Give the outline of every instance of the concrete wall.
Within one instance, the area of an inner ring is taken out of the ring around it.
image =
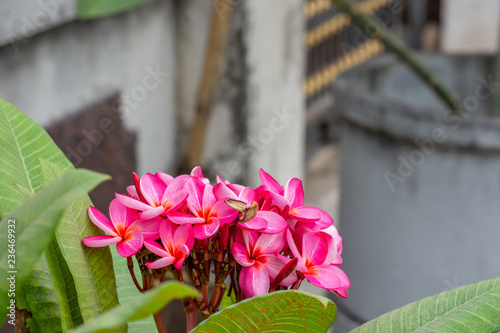
[[[0,48],[0,96],[11,102],[44,127],[115,92],[122,93],[123,104],[116,112],[121,112],[126,125],[137,133],[138,173],[172,168],[174,160],[176,130],[175,121],[176,98],[175,94],[176,66],[175,46],[176,42],[175,14],[172,1],[163,0],[153,2],[132,12],[108,18],[86,22],[72,22],[27,38],[20,44],[15,41]],[[5,16],[13,23],[7,24],[2,16],[2,36],[9,36],[11,26],[14,34],[19,34],[20,28],[16,24],[40,9],[39,4],[31,3],[32,9],[24,13],[12,2],[2,3],[0,13],[7,15],[11,13],[16,16]],[[59,23],[67,21],[63,14]]]
[[[500,2],[495,0],[445,0],[441,2],[442,10],[442,22],[441,47],[443,51],[453,53],[496,53],[498,49],[500,37],[499,33],[500,29]]]

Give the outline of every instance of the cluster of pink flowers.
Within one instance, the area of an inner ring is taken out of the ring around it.
[[[191,173],[173,177],[165,173],[147,174],[142,177],[133,174],[134,185],[127,187],[127,195],[117,193],[109,208],[110,219],[93,207],[89,207],[89,216],[93,223],[108,235],[83,238],[85,246],[98,247],[116,244],[118,253],[125,258],[147,252],[151,260],[145,263],[146,268],[153,270],[175,270],[182,275],[182,267],[187,265],[189,269],[188,275],[195,286],[197,280],[197,266],[192,263],[200,258],[195,253],[203,253],[210,267],[210,260],[220,264],[212,271],[222,276],[215,279],[222,283],[228,275],[238,283],[239,289],[246,298],[280,289],[297,289],[304,279],[317,286],[347,298],[350,282],[345,273],[338,267],[341,263],[342,239],[333,224],[333,219],[324,211],[314,207],[304,206],[304,195],[301,179],[291,178],[284,188],[266,172],[260,170],[261,185],[255,189],[226,181],[217,176],[217,184],[212,186],[199,167],[195,167]],[[204,272],[212,272],[210,268]]]

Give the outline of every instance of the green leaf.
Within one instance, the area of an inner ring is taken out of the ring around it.
[[[52,238],[58,223],[65,209],[75,200],[92,189],[109,176],[85,170],[74,170],[50,184],[12,211],[0,224],[0,249],[2,249],[0,261],[0,303],[1,315],[5,314],[10,299],[8,295],[9,285],[7,278],[12,273],[8,271],[16,271],[16,285],[21,286],[33,267]],[[14,238],[8,238],[9,234],[15,234],[15,267],[10,267],[8,260],[9,251],[8,245]],[[16,233],[8,232],[13,229]]]
[[[213,315],[198,325],[192,332],[262,332],[274,331],[279,332],[326,332],[333,323],[336,315],[336,307],[334,303],[326,298],[305,292],[294,290],[280,291],[254,297],[231,306]]]
[[[226,288],[221,303],[221,310],[225,309],[227,307],[237,303],[236,296],[234,290],[232,292],[230,296],[228,296],[229,288]]]
[[[101,313],[101,305],[104,312],[118,303],[112,264],[108,248],[88,248],[84,246],[81,240],[85,237],[102,234],[94,224],[88,218],[87,209],[90,203],[87,194],[78,199],[65,211],[56,230],[57,245],[63,258],[73,278],[75,287],[75,294],[69,294],[67,298],[72,299],[77,297],[81,315],[85,322]],[[44,178],[47,183],[52,182],[65,174],[64,170],[55,164],[41,159],[40,161]],[[93,270],[90,264],[89,260],[93,263]],[[97,274],[95,278],[93,271]]]
[[[135,286],[129,271],[126,258],[120,256],[116,250],[116,245],[110,246],[113,259],[113,263],[116,280],[116,287],[118,294],[120,304],[127,304],[134,301],[136,298],[141,296],[142,294]],[[156,326],[153,317],[151,316],[129,323],[128,324],[128,333],[134,333],[155,332]],[[135,275],[141,284],[141,273],[138,264],[134,258],[134,265]]]
[[[40,164],[37,158],[58,166],[57,176],[74,169],[72,165],[42,127],[4,100],[0,98],[0,217],[3,217],[26,199],[42,188],[43,182]],[[84,248],[85,253],[92,269],[92,273],[99,296],[102,312],[110,309],[118,304],[117,298],[116,283],[113,272],[111,253],[108,248]],[[78,243],[81,247],[81,238],[101,234],[100,230],[89,220],[86,211],[90,201],[86,195],[72,205],[71,209],[78,225],[81,237]],[[58,258],[67,288],[74,289],[66,292],[72,295],[76,295],[71,274],[61,254]],[[69,302],[74,326],[81,324],[82,320],[77,297],[70,297]],[[29,309],[22,289],[18,289],[16,297],[18,306],[33,311],[33,309]],[[41,285],[53,291],[55,286],[49,279],[42,284],[33,279],[29,279],[35,284]],[[41,303],[48,302],[43,297],[51,294],[50,290],[37,293],[37,302]],[[31,294],[32,305],[36,302]],[[119,331],[126,331],[125,327]],[[48,256],[49,262],[52,257]],[[61,309],[65,310],[63,304]]]
[[[146,292],[124,304],[122,304],[72,331],[74,333],[85,333],[100,332],[120,325],[128,321],[132,321],[148,317],[159,311],[172,300],[177,299],[183,299],[187,297],[197,297],[197,291],[191,287],[175,281],[171,281],[162,284],[159,286]],[[143,332],[155,332],[153,331],[147,331],[143,328]]]
[[[25,200],[27,196],[35,193],[43,187],[40,164],[36,158],[41,158],[57,164],[66,170],[74,169],[72,165],[50,137],[45,130],[11,104],[0,98],[0,217],[4,217],[11,211]]]
[[[152,0],[78,0],[77,5],[78,18],[83,19],[89,19],[101,17],[121,13],[139,6],[151,1]]]
[[[29,320],[28,325],[31,329],[32,333],[38,332],[48,331],[56,333],[63,332],[63,328],[72,328],[71,316],[63,314],[63,307],[69,309],[67,303],[61,302],[57,290],[54,286],[60,283],[59,276],[50,273],[45,255],[42,255],[35,265],[26,279],[23,287],[26,297],[26,305],[32,313],[33,317]],[[43,331],[39,328],[45,329]]]
[[[65,332],[74,327],[73,321],[72,311],[70,304],[70,298],[73,302],[72,306],[74,307],[76,302],[76,308],[78,311],[73,312],[81,321],[81,316],[76,297],[67,296],[76,294],[76,292],[73,279],[63,258],[57,243],[55,236],[50,242],[45,251],[45,255],[41,255],[43,259],[46,259],[47,271],[48,276],[53,282],[53,289],[57,297],[56,301],[57,301],[61,315],[60,318],[60,324]],[[30,278],[35,276],[33,269],[25,282],[24,287],[23,287],[28,297],[38,296],[40,292],[30,290]],[[45,303],[37,300],[35,305],[29,304],[29,309],[34,309],[34,306]],[[43,312],[45,312],[44,309],[38,309],[38,311],[33,311],[35,315],[39,315]],[[45,279],[39,278],[33,280],[36,282],[43,282]],[[49,286],[45,285],[45,289],[51,289]]]
[[[373,332],[438,332],[442,333],[453,332],[474,332],[495,333],[500,331],[500,278],[495,278],[441,293],[407,305],[403,307],[387,313],[351,331],[352,333]]]
[[[45,131],[36,123],[12,105],[0,98],[0,218],[4,217],[15,208],[36,192],[41,189],[43,185],[39,163],[37,157],[45,158],[59,164],[66,170],[75,169]],[[38,291],[36,295],[30,295],[29,300],[34,309],[29,309],[27,300],[22,285],[17,288],[16,293],[17,306],[21,309],[28,309],[32,314],[34,318],[30,320],[30,325],[35,332],[35,319],[48,315],[32,313],[38,309],[37,304],[49,304],[53,302],[54,285],[50,276],[45,258],[41,258],[41,262],[35,266],[26,283],[30,289]],[[51,318],[57,318],[60,314],[55,312]],[[37,281],[37,278],[44,278],[44,281]],[[43,292],[40,288],[46,288]]]

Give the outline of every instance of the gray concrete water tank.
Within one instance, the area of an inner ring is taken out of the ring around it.
[[[491,115],[492,93],[496,89],[500,94],[500,84],[493,80],[493,59],[485,56],[461,56],[421,55],[420,57],[443,83],[457,94],[466,111],[465,119],[452,114],[413,73],[393,57],[383,56],[341,76],[334,86],[336,105],[340,108],[345,121],[341,142],[341,187],[340,220],[344,246],[342,267],[351,279],[352,284],[348,300],[339,300],[340,310],[356,321],[368,320],[413,301],[457,287],[500,275],[500,120]]]

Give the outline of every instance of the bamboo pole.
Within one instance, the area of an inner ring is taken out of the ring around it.
[[[191,168],[195,166],[200,165],[206,136],[207,128],[218,83],[221,62],[223,58],[227,37],[230,19],[233,5],[232,0],[216,0],[213,5],[210,28],[207,46],[205,53],[202,75],[199,83],[195,117],[193,125],[191,129],[187,154],[187,162]]]

